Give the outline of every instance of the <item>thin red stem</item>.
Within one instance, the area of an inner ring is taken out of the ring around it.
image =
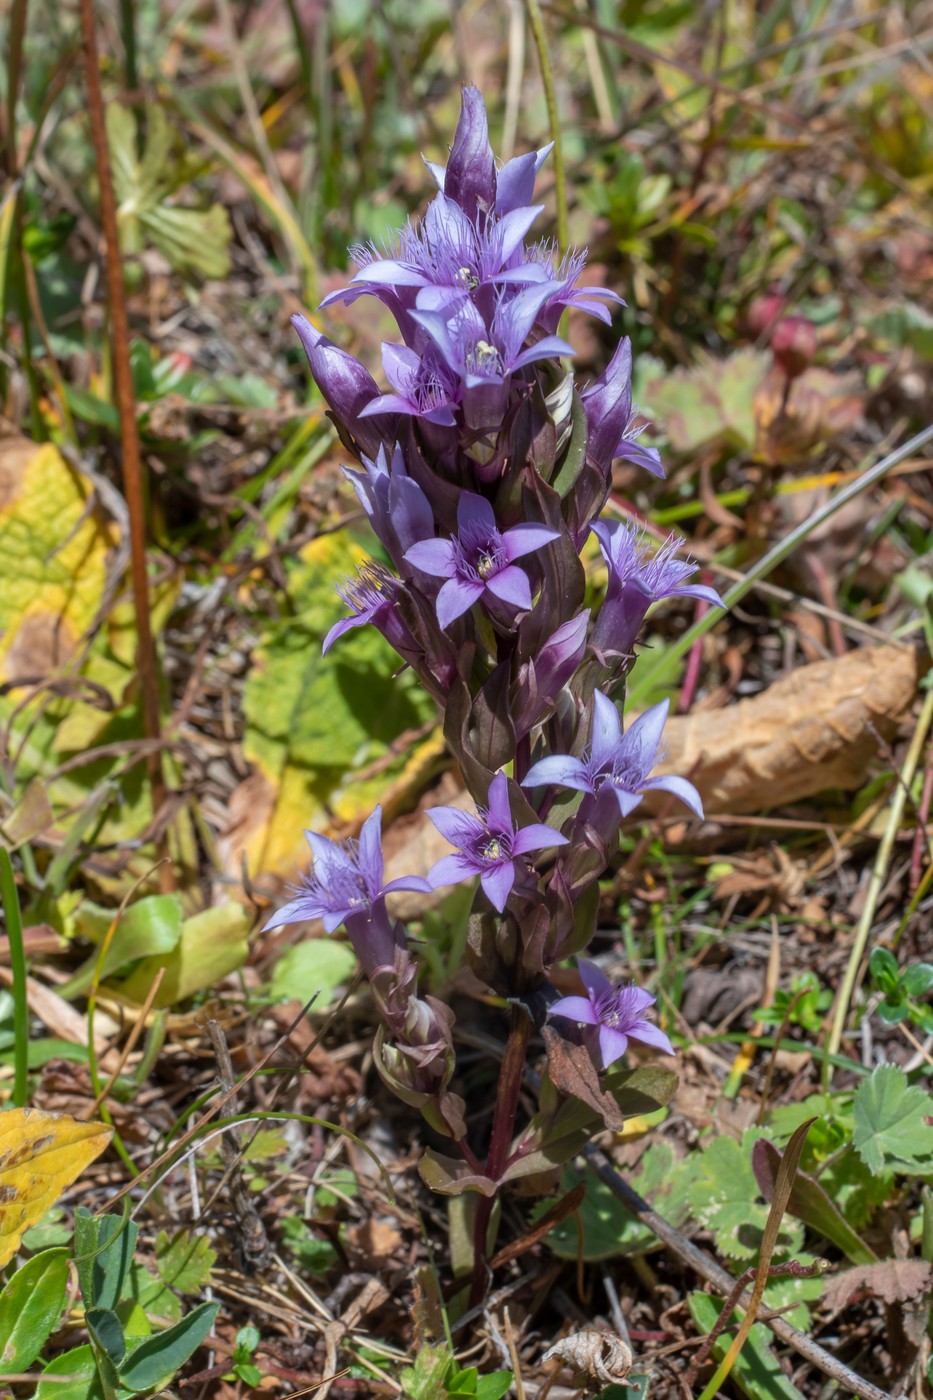
[[[138,644],[137,657],[145,737],[158,743],[161,735],[157,662],[150,617],[146,552],[145,500],[136,406],[131,369],[129,335],[115,199],[106,130],[93,0],[80,0],[80,14],[84,51],[89,116],[98,176],[102,225],[106,255],[106,265],[114,379],[121,434],[123,482],[130,524],[131,567]],[[155,748],[147,760],[154,814],[159,812],[167,796],[160,748]],[[171,865],[160,865],[160,880],[172,887]]]

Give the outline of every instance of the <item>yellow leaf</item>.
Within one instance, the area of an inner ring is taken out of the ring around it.
[[[113,528],[91,504],[91,486],[68,464],[53,444],[39,446],[20,436],[0,437],[0,574],[5,582],[0,594],[0,682],[42,677],[66,662],[94,619],[107,578],[107,554],[117,541]]]
[[[66,1190],[111,1141],[112,1130],[97,1122],[80,1122],[69,1115],[49,1113],[27,1108],[14,1108],[0,1114],[0,1267],[5,1266],[16,1252],[25,1231],[37,1223]]]

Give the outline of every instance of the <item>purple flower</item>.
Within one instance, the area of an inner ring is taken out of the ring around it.
[[[307,356],[313,377],[339,424],[350,425],[354,437],[365,452],[375,455],[380,445],[381,435],[370,425],[359,422],[359,415],[367,403],[379,395],[378,387],[364,366],[317,331],[303,315],[294,315],[292,321]]]
[[[631,393],[632,352],[630,340],[625,336],[620,342],[607,368],[602,375],[582,392],[581,397],[586,413],[589,430],[587,448],[588,454],[601,466],[606,468],[618,457],[642,466],[655,476],[664,477],[658,450],[640,445],[635,440],[643,429],[637,425],[637,412],[633,407]],[[583,289],[584,294],[593,295],[593,289]]]
[[[523,250],[523,260],[503,271],[496,280],[508,284],[551,282],[557,283],[557,289],[550,294],[539,316],[540,323],[549,332],[555,330],[564,308],[572,308],[593,315],[607,324],[611,324],[611,312],[607,303],[623,307],[626,303],[618,294],[607,288],[592,286],[577,287],[577,282],[586,265],[586,250],[571,250],[561,257],[554,243],[548,239]]]
[[[666,1034],[644,1016],[645,1011],[656,1002],[656,998],[643,989],[635,986],[613,986],[599,967],[580,957],[577,964],[588,995],[563,997],[549,1007],[549,1014],[564,1017],[585,1026],[598,1028],[597,1037],[603,1066],[607,1068],[624,1054],[630,1039],[656,1047],[669,1054],[675,1053]]]
[[[425,419],[440,426],[455,427],[456,421],[453,410],[458,398],[457,380],[434,352],[428,351],[421,357],[405,346],[382,342],[382,365],[395,393],[377,396],[361,410],[360,416],[364,417],[391,412]]]
[[[529,345],[525,344],[538,314],[551,295],[561,287],[557,282],[545,282],[524,289],[510,298],[500,297],[489,327],[475,304],[470,300],[449,302],[446,310],[413,311],[412,319],[426,331],[450,369],[460,377],[468,389],[503,383],[513,373],[538,360],[573,354],[573,346],[556,335],[546,336]]]
[[[265,924],[264,932],[293,922],[320,919],[330,934],[344,923],[356,952],[368,974],[380,966],[392,965],[400,939],[387,915],[383,896],[397,890],[429,892],[432,887],[421,877],[403,877],[384,884],[384,863],[381,845],[381,807],[377,806],[362,828],[358,839],[337,843],[311,831],[304,832],[313,856],[313,868],[294,889],[295,896]]]
[[[601,656],[627,655],[631,652],[647,612],[652,603],[671,597],[690,597],[718,607],[724,606],[718,593],[709,586],[684,582],[698,569],[694,561],[677,559],[675,555],[685,542],[673,534],[653,555],[648,538],[635,522],[601,521],[592,526],[609,569],[609,581],[606,598],[598,616],[592,639],[593,649]]]
[[[438,621],[443,629],[473,606],[487,591],[498,599],[518,609],[527,610],[532,606],[530,584],[526,573],[514,565],[514,560],[540,548],[558,537],[558,531],[536,524],[520,524],[502,532],[498,529],[493,508],[486,499],[470,492],[460,494],[457,511],[458,535],[448,540],[430,539],[416,544],[406,551],[405,559],[424,573],[447,580],[438,593],[436,604]]]
[[[434,531],[434,516],[430,504],[421,488],[406,472],[401,449],[396,445],[390,461],[383,445],[373,457],[362,456],[363,471],[347,467],[343,468],[344,475],[352,485],[378,537],[390,554],[394,563],[402,570],[405,551],[416,542],[432,536]]]
[[[482,888],[496,909],[502,913],[516,878],[516,858],[533,851],[567,844],[567,838],[546,825],[534,824],[519,829],[513,822],[508,798],[508,779],[501,771],[491,781],[488,796],[488,808],[473,816],[452,807],[441,807],[429,810],[428,815],[438,830],[461,853],[441,858],[428,873],[428,880],[433,888],[456,883],[479,875]]]
[[[621,817],[626,817],[638,806],[641,794],[650,789],[664,790],[676,796],[702,819],[703,811],[700,795],[689,781],[675,776],[649,777],[658,760],[658,751],[670,702],[664,700],[639,716],[623,734],[619,710],[609,698],[597,689],[594,693],[591,745],[581,758],[559,755],[545,757],[532,766],[522,784],[525,788],[553,784],[592,794],[611,792],[617,800]]]
[[[351,615],[337,622],[327,633],[322,646],[322,655],[326,654],[334,642],[348,631],[372,623],[402,656],[417,652],[417,646],[408,628],[399,615],[397,604],[398,582],[382,565],[369,559],[361,565],[356,579],[349,579],[336,586],[336,591],[351,610]]]

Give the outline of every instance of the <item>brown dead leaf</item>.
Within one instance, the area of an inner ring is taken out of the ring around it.
[[[840,1311],[856,1293],[866,1292],[890,1304],[899,1303],[917,1304],[933,1291],[933,1265],[922,1260],[892,1258],[873,1264],[853,1267],[825,1280],[824,1305],[833,1313]]]
[[[760,456],[773,465],[792,465],[811,454],[859,421],[863,410],[863,386],[858,375],[841,375],[822,368],[811,368],[794,380],[785,401],[787,379],[782,370],[773,365],[755,394],[754,411],[758,433],[756,447]]]
[[[375,1218],[369,1218],[362,1222],[348,1227],[346,1233],[347,1244],[358,1262],[367,1270],[377,1271],[389,1265],[400,1249],[403,1242],[402,1235],[396,1224]]]
[[[715,881],[714,895],[719,899],[756,893],[766,896],[764,907],[782,913],[790,912],[799,907],[803,897],[806,875],[804,867],[795,861],[775,842],[766,850],[759,850],[747,856],[735,856],[730,858],[731,869]]]
[[[917,652],[883,646],[856,650],[839,657],[801,667],[760,694],[718,711],[700,711],[668,720],[664,734],[665,754],[658,773],[690,774],[703,799],[706,812],[752,813],[786,805],[833,787],[852,790],[863,784],[877,750],[877,734],[891,740],[915,698],[922,669]]]

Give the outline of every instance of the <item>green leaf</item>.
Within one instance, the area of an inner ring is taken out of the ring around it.
[[[133,1260],[130,1271],[130,1288],[132,1300],[158,1325],[165,1326],[177,1322],[182,1316],[182,1307],[178,1298],[167,1285],[162,1278],[143,1265],[139,1260]]]
[[[143,957],[172,953],[182,936],[183,910],[178,895],[151,895],[130,906],[121,916],[117,911],[84,904],[79,910],[76,920],[78,931],[100,943],[107,935],[113,921],[117,919],[117,928],[102,959],[101,978],[107,978]],[[96,952],[58,992],[67,999],[81,995],[91,986],[100,957]]]
[[[59,1355],[44,1368],[39,1378],[34,1400],[105,1400],[92,1346],[86,1344]],[[61,1382],[52,1379],[44,1381],[44,1377],[74,1376],[73,1381]]]
[[[755,1323],[733,1367],[732,1378],[751,1400],[803,1400],[802,1394],[785,1375],[770,1345],[770,1333],[763,1323]],[[698,1328],[705,1334],[711,1331],[723,1306],[722,1301],[698,1292],[689,1294],[688,1302],[691,1314]],[[727,1330],[714,1342],[712,1350],[717,1361],[722,1361],[731,1340]]]
[[[210,1331],[219,1310],[219,1303],[203,1303],[171,1328],[146,1339],[133,1349],[120,1368],[120,1385],[132,1393],[164,1388],[204,1340]]]
[[[34,1362],[60,1318],[66,1302],[68,1274],[68,1250],[52,1249],[37,1255],[17,1270],[0,1294],[0,1369],[6,1373],[23,1373]]]
[[[177,948],[170,952],[144,958],[127,978],[113,985],[113,990],[129,1001],[139,1004],[144,1002],[157,972],[164,967],[165,975],[153,1004],[157,1008],[173,1006],[212,986],[244,963],[248,954],[247,937],[251,921],[244,907],[233,900],[185,918]]]
[[[922,962],[911,964],[905,969],[901,979],[902,986],[907,994],[912,997],[924,996],[933,986],[933,964]]]
[[[434,1346],[423,1346],[419,1349],[413,1366],[405,1368],[400,1372],[399,1378],[406,1400],[438,1400],[446,1391],[445,1381],[452,1362],[452,1355],[445,1343]]]
[[[156,1264],[160,1277],[167,1286],[183,1294],[194,1294],[209,1283],[211,1270],[217,1256],[205,1235],[194,1235],[183,1229],[176,1232],[170,1239],[166,1232],[159,1232],[155,1243]]]
[[[933,1173],[933,1127],[926,1122],[933,1114],[933,1096],[918,1086],[910,1086],[903,1070],[893,1065],[881,1065],[859,1086],[854,1098],[854,1123],[853,1144],[867,1167],[875,1174],[887,1167],[906,1174],[924,1175]]]
[[[590,1261],[643,1253],[657,1246],[658,1241],[653,1231],[629,1212],[603,1182],[589,1168],[585,1175],[588,1189],[579,1213],[583,1234],[583,1259]],[[648,1146],[630,1180],[630,1185],[673,1225],[679,1227],[690,1217],[687,1195],[698,1158],[693,1154],[678,1161],[672,1146],[663,1139]],[[555,1226],[547,1236],[547,1244],[559,1258],[576,1259],[578,1251],[578,1233],[576,1220],[570,1218]],[[575,1172],[565,1172],[561,1185],[565,1193],[580,1179]]]
[[[697,1175],[687,1194],[694,1217],[702,1226],[713,1231],[718,1249],[732,1259],[749,1261],[757,1255],[769,1209],[762,1203],[750,1156],[757,1133],[749,1131],[740,1143],[729,1137],[716,1138],[704,1148],[699,1161]],[[778,1252],[781,1256],[799,1249],[802,1242],[802,1231],[798,1223],[785,1216],[780,1229]]]
[[[107,107],[107,133],[112,163],[121,245],[127,253],[141,249],[144,233],[179,274],[222,280],[230,271],[228,248],[232,235],[228,215],[220,203],[201,209],[176,202],[176,196],[189,182],[193,171],[184,157],[184,133],[172,133],[166,111],[155,103],[145,106],[146,142],[141,160],[137,154],[137,123],[132,111],[115,103]]]
[[[480,1376],[477,1380],[475,1390],[476,1400],[502,1400],[515,1380],[511,1370],[499,1370]]]
[[[134,1222],[114,1214],[101,1217],[93,1216],[82,1206],[75,1213],[75,1260],[82,1297],[86,1308],[96,1307],[113,1310],[120,1299],[137,1240],[138,1229]]]
[[[271,995],[277,999],[296,1000],[306,1003],[315,997],[314,1010],[325,1009],[333,1000],[336,989],[350,979],[357,966],[356,955],[350,946],[327,937],[307,939],[289,949],[275,965],[271,986]]]
[[[888,994],[896,993],[900,984],[900,975],[899,968],[896,958],[886,947],[876,947],[873,951],[870,958],[870,968],[871,974],[880,990]]]
[[[118,1316],[113,1310],[96,1307],[85,1310],[85,1322],[93,1344],[98,1353],[102,1352],[115,1368],[119,1368],[126,1354],[126,1341],[122,1325]]]
[[[796,1174],[787,1207],[789,1213],[832,1242],[855,1264],[871,1264],[878,1258],[852,1227],[816,1178],[799,1169]],[[761,1137],[753,1148],[752,1164],[758,1184],[767,1201],[773,1200],[782,1155],[773,1142]]]

